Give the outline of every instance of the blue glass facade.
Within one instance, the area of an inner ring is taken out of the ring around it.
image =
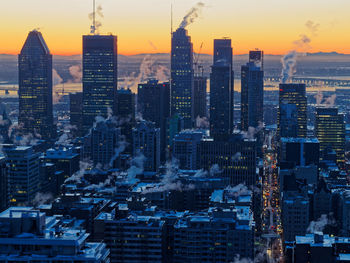
[[[83,129],[86,133],[92,126],[96,116],[107,117],[109,109],[115,111],[116,107],[117,77],[117,37],[112,35],[87,35],[83,37]]]
[[[51,138],[53,134],[52,90],[52,56],[40,32],[34,30],[29,33],[24,45],[18,57],[19,77],[19,123],[25,133],[31,133],[44,139]]]
[[[221,39],[219,40],[214,40],[214,58],[211,75],[210,76],[210,134],[214,139],[219,140],[227,138],[233,131],[233,120],[234,100],[233,102],[234,94],[234,74],[232,68],[232,54],[231,39]]]
[[[191,128],[193,123],[193,102],[194,82],[193,59],[193,46],[191,42],[191,38],[187,35],[187,30],[183,28],[179,28],[173,33],[172,38],[171,61],[171,115],[178,114],[184,118],[184,124],[185,128]]]

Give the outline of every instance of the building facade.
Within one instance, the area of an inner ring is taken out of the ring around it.
[[[110,111],[115,112],[116,104],[117,80],[117,37],[112,35],[85,35],[83,38],[83,101],[83,128],[85,135],[92,126],[97,116],[107,117]]]
[[[287,84],[280,84],[279,89],[279,105],[278,114],[277,133],[279,137],[307,137],[307,105],[306,88],[305,84],[297,84],[289,83]]]
[[[36,30],[30,32],[18,57],[19,83],[19,89],[18,93],[19,97],[19,125],[21,125],[25,133],[30,133],[36,136],[40,136],[44,139],[49,139],[53,137],[54,129],[53,122],[52,95],[52,56],[45,42],[41,33]]]
[[[193,53],[193,45],[186,29],[182,28],[179,28],[172,34],[171,59],[171,115],[178,114],[184,119],[184,129],[192,128],[194,118],[193,115],[193,107],[194,85]]]

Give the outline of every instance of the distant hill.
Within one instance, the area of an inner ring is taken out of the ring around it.
[[[297,70],[297,75],[312,76],[333,76],[350,76],[350,54],[343,54],[336,52],[318,52],[314,53],[306,53],[306,55],[298,57]],[[170,54],[166,53],[158,53],[154,54],[118,55],[118,77],[134,76],[138,74],[141,64],[144,59],[150,59],[155,63],[169,69],[170,67]],[[17,63],[17,55],[0,54],[0,83],[16,84],[18,82]],[[82,56],[80,54],[70,56],[54,55],[53,60],[53,67],[58,73],[62,77],[63,81],[68,81],[72,78],[69,72],[69,67],[76,65],[81,65]],[[265,54],[264,58],[265,76],[279,76],[281,71],[281,55]],[[234,55],[234,69],[236,78],[240,78],[240,67],[248,61],[248,54],[241,55]],[[209,77],[210,67],[212,63],[212,55],[208,54],[200,54],[199,59],[199,63],[203,66],[205,75]]]

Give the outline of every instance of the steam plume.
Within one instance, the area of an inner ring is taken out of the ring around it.
[[[98,7],[97,5],[96,12],[94,9],[94,12],[90,13],[88,16],[90,20],[93,20],[95,14],[95,24],[91,26],[91,33],[94,34],[99,34],[99,30],[102,25],[102,23],[100,21],[96,20],[96,16],[102,18],[104,17],[102,10],[102,6],[100,4]]]
[[[70,75],[73,77],[73,82],[78,83],[80,83],[82,80],[82,74],[81,65],[74,65],[70,67],[69,68]]]
[[[189,11],[184,17],[179,27],[180,28],[186,28],[186,27],[194,22],[196,18],[198,18],[202,10],[205,6],[206,5],[202,2],[198,2],[195,6],[190,9]]]

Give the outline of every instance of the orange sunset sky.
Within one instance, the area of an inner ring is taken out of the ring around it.
[[[200,45],[203,41],[203,53],[212,53],[212,43],[214,38],[229,37],[233,40],[234,54],[240,54],[247,53],[250,49],[259,48],[264,50],[266,54],[282,54],[293,48],[293,41],[297,40],[302,33],[308,35],[312,40],[307,51],[314,52],[322,51],[326,52],[335,51],[343,53],[350,53],[350,17],[348,13],[350,9],[350,0],[345,0],[202,0],[206,6],[197,20],[188,29],[194,44],[194,50],[198,51]],[[18,54],[29,31],[35,28],[39,28],[53,54],[68,55],[81,53],[81,35],[89,33],[90,22],[88,15],[92,9],[92,0],[1,0],[0,29],[0,53]],[[96,5],[102,5],[104,17],[99,19],[102,23],[101,32],[117,34],[119,53],[127,55],[150,52],[155,53],[170,52],[170,10],[171,0],[96,0]],[[190,0],[173,0],[174,28],[178,26],[186,12],[199,1]],[[319,24],[316,31],[312,33],[305,25],[306,21],[311,21],[315,24]]]

